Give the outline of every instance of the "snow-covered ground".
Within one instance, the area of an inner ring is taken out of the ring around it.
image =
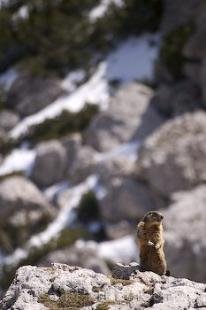
[[[106,76],[107,80],[119,80],[123,82],[129,82],[133,80],[153,79],[153,70],[154,62],[157,56],[159,39],[159,35],[145,35],[139,38],[133,37],[128,39],[121,44],[107,57],[106,62]]]
[[[68,95],[61,97],[47,107],[35,114],[27,117],[10,132],[10,136],[15,139],[19,137],[27,131],[30,126],[38,124],[49,118],[54,118],[64,110],[68,110],[72,112],[77,112],[81,110],[87,102],[99,105],[101,109],[106,109],[108,105],[110,94],[109,82],[113,80],[118,80],[123,83],[127,83],[134,80],[148,79],[152,78],[153,70],[153,64],[158,52],[158,35],[145,35],[140,38],[131,38],[122,43],[100,63],[94,75],[85,83],[76,89],[75,88],[76,79],[80,81],[84,78],[84,73],[80,71],[72,73],[66,77],[63,83],[64,88],[68,91]],[[157,44],[151,44],[151,41],[155,42]]]
[[[127,158],[125,159],[132,161],[130,162],[134,162],[137,160],[138,152],[138,151],[140,144],[138,141],[134,141],[134,142],[125,143],[115,148],[111,151],[110,151],[103,153],[98,153],[95,158],[97,162],[106,161],[107,161],[114,158]]]
[[[21,148],[19,149],[15,149],[5,158],[3,162],[0,166],[0,176],[7,175],[17,172],[21,172],[28,176],[30,175],[34,162],[36,154],[36,150],[30,150],[25,148]]]
[[[104,16],[108,9],[111,4],[113,4],[118,7],[122,7],[124,3],[123,0],[101,0],[99,5],[98,5],[91,10],[89,14],[89,20],[93,22],[100,18]]]
[[[74,92],[78,86],[76,85],[80,83],[85,79],[86,75],[85,71],[78,69],[80,70],[76,70],[68,74],[62,82],[62,88],[66,90],[64,91],[70,92]]]
[[[138,254],[138,252],[134,236],[130,235],[128,235],[121,238],[115,240],[100,242],[102,243],[97,243],[94,241],[86,241],[80,240],[76,241],[75,246],[78,248],[87,250],[90,249],[95,252],[95,253],[98,257],[106,260],[109,261],[117,262],[127,264],[134,260],[137,260]]]

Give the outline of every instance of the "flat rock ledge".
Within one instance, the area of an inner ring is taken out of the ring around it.
[[[184,279],[164,276],[160,276],[151,272],[140,272],[137,265],[132,264],[125,267],[126,272],[122,271],[124,266],[117,266],[114,270],[113,276],[107,276],[87,269],[61,264],[54,264],[50,267],[42,267],[26,266],[19,268],[11,285],[4,297],[0,303],[0,309],[22,310],[29,309],[41,310],[46,309],[95,309],[99,310],[112,309],[143,309],[147,308],[158,309],[206,309],[206,284],[197,283]]]

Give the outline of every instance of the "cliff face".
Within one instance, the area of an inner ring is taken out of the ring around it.
[[[159,276],[151,272],[146,272],[142,273],[136,270],[126,279],[120,279],[114,278],[86,269],[60,264],[54,264],[48,268],[28,266],[19,268],[13,282],[2,301],[0,306],[2,310],[11,309],[15,310],[32,309],[38,310],[49,309],[77,309],[81,308],[88,309],[144,309],[150,307],[154,309],[183,309],[206,308],[206,285],[190,281],[186,279],[180,279],[164,276]]]

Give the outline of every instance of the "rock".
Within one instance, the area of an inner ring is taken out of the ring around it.
[[[87,268],[99,273],[108,274],[110,273],[109,269],[107,266],[105,261],[101,258],[97,256],[95,250],[89,247],[84,247],[84,248],[80,246],[76,243],[74,246],[64,249],[56,251],[49,253],[45,259],[43,261],[43,265],[46,266],[50,265],[51,263],[55,262],[72,265],[75,266],[79,266],[85,268]]]
[[[4,110],[0,112],[0,128],[3,130],[8,131],[12,129],[12,128],[16,126],[19,121],[19,116],[15,113],[12,111],[6,110]]]
[[[205,57],[201,64],[200,79],[200,85],[202,92],[202,97],[204,105],[204,108],[206,108],[206,86],[205,88],[206,82],[206,54]]]
[[[193,34],[194,35],[191,35],[188,41],[183,50],[184,56],[190,59],[200,60],[206,57],[206,46],[204,38],[205,38],[206,32],[206,28],[205,24],[206,18],[205,16],[204,19],[202,23],[198,26]]]
[[[187,112],[196,110],[202,107],[200,100],[200,92],[197,86],[189,80],[186,80],[179,82],[172,85],[173,86],[164,84],[159,87],[152,99],[152,103],[159,112],[168,117],[173,117],[181,114]]]
[[[110,221],[114,222],[118,222],[122,220],[136,220],[141,218],[147,212],[151,210],[155,210],[157,207],[156,198],[144,183],[138,182],[128,177],[115,177],[110,180],[108,184],[105,184],[105,188],[106,194],[100,202],[100,207],[103,218]]]
[[[194,19],[198,14],[203,2],[202,0],[195,0],[197,1],[189,0],[174,0],[172,1],[168,0],[164,0],[163,3],[164,7],[162,21],[161,25],[161,29],[163,33],[167,33],[171,31],[177,27],[183,25],[190,23],[193,18],[194,21]]]
[[[61,142],[66,150],[67,154],[68,161],[68,165],[69,167],[73,165],[74,161],[76,160],[77,154],[80,149],[82,146],[82,138],[81,134],[77,133],[76,134],[72,134],[68,136],[62,138],[61,141]]]
[[[85,143],[93,147],[99,151],[108,151],[115,148],[122,143],[134,140],[140,140],[144,138],[162,123],[163,120],[150,104],[150,100],[152,96],[152,92],[151,89],[141,84],[134,83],[122,87],[111,100],[108,110],[97,115],[94,119],[86,132],[84,137]]]
[[[63,94],[63,90],[62,90],[60,82],[58,79],[50,78],[43,78],[38,76],[33,76],[27,73],[22,73],[14,82],[11,87],[8,93],[7,104],[8,107],[14,109],[23,117],[33,114],[37,112],[45,107],[56,99]]]
[[[178,193],[173,195],[173,203],[169,206],[168,210],[164,212],[165,216],[165,221],[166,231],[165,235],[166,239],[165,247],[166,251],[166,255],[168,262],[168,267],[170,270],[172,275],[180,277],[187,277],[196,281],[206,281],[206,275],[205,265],[206,257],[206,238],[205,240],[206,222],[205,204],[206,200],[206,185],[201,185],[191,191]]]
[[[39,144],[36,150],[37,151],[31,177],[35,183],[42,187],[46,187],[61,181],[66,177],[68,168],[67,153],[65,148],[59,141],[54,140],[52,141],[46,142]]]
[[[39,232],[49,221],[53,213],[52,207],[50,206],[45,198],[35,185],[24,177],[20,176],[12,176],[5,179],[0,182],[0,211],[1,215],[0,224],[0,228],[1,232],[0,237],[0,243],[3,248],[8,251],[25,242],[32,233]]]
[[[90,147],[88,146],[81,146],[76,154],[75,158],[69,167],[68,171],[68,175],[69,179],[70,180],[74,183],[78,183],[83,181],[91,174],[95,171],[96,163],[96,151]]]
[[[184,279],[179,279],[163,276],[161,277],[151,272],[142,273],[138,271],[130,276],[129,280],[122,279],[110,278],[102,274],[86,269],[60,264],[54,264],[49,268],[26,266],[19,268],[12,284],[0,304],[2,310],[13,309],[13,310],[22,309],[34,309],[39,310],[48,309],[61,309],[69,307],[73,308],[102,309],[144,309],[150,307],[154,309],[163,309],[180,310],[206,307],[206,301],[205,284],[197,283]]]
[[[205,164],[206,148],[206,112],[197,112],[192,114],[186,114],[169,121],[146,140],[139,152],[139,156],[136,165],[137,169],[136,170],[137,177],[147,182],[151,188],[164,197],[168,198],[173,193],[177,191],[190,189],[206,180],[206,168]]]

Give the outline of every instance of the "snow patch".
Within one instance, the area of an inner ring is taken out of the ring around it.
[[[140,38],[133,37],[128,39],[121,44],[108,56],[106,60],[107,66],[106,76],[108,80],[119,80],[123,82],[128,82],[133,80],[152,79],[153,75],[153,71],[154,61],[157,56],[159,47],[159,39],[158,35],[148,35],[140,36]]]
[[[108,9],[111,4],[113,4],[118,7],[120,8],[122,7],[124,3],[123,0],[102,0],[99,5],[95,7],[91,10],[89,15],[89,19],[91,22],[95,22],[98,19],[104,16]]]
[[[132,235],[128,235],[121,238],[115,240],[98,243],[94,241],[86,241],[80,240],[76,241],[75,246],[80,249],[90,250],[95,252],[96,255],[100,258],[111,261],[118,263],[116,262],[127,264],[134,260],[136,261],[136,260],[138,256],[138,250],[133,236]]]
[[[44,192],[45,195],[49,201],[53,201],[55,198],[56,197],[63,191],[69,188],[69,182],[67,181],[62,181],[62,182],[55,184],[47,188]]]
[[[13,20],[22,19],[27,19],[29,17],[29,13],[28,6],[26,5],[22,5],[24,6],[21,6],[18,10],[13,16]]]
[[[37,113],[31,116],[27,117],[10,132],[10,136],[15,139],[19,137],[27,131],[32,125],[36,125],[42,122],[46,119],[54,118],[60,114],[63,110],[68,110],[72,112],[78,112],[83,108],[86,103],[97,104],[103,109],[107,107],[109,96],[109,90],[107,82],[104,77],[105,69],[105,64],[103,63],[99,65],[99,66],[96,72],[89,81],[84,84],[77,89],[73,94],[61,97],[44,109]]]
[[[36,151],[22,148],[23,149],[14,149],[4,160],[0,167],[0,176],[6,175],[17,172],[22,172],[26,174],[28,177],[31,173],[32,169],[36,155]]]
[[[64,89],[68,92],[74,92],[76,90],[77,86],[77,84],[81,83],[85,78],[86,74],[85,71],[81,70],[77,70],[68,74],[62,82],[61,86],[62,86],[63,90]]]
[[[121,158],[119,157],[125,158],[130,161],[134,163],[137,159],[138,150],[140,145],[139,141],[135,141],[133,142],[125,143],[115,148],[114,150],[102,153],[98,153],[95,158],[97,162],[107,161],[108,160],[115,158]]]
[[[116,240],[103,242],[100,244],[97,250],[98,252],[98,256],[102,258],[107,260],[111,260],[117,262],[125,263],[125,264],[129,263],[134,260],[136,260],[138,256],[136,243],[133,236],[128,235],[122,238]]]

